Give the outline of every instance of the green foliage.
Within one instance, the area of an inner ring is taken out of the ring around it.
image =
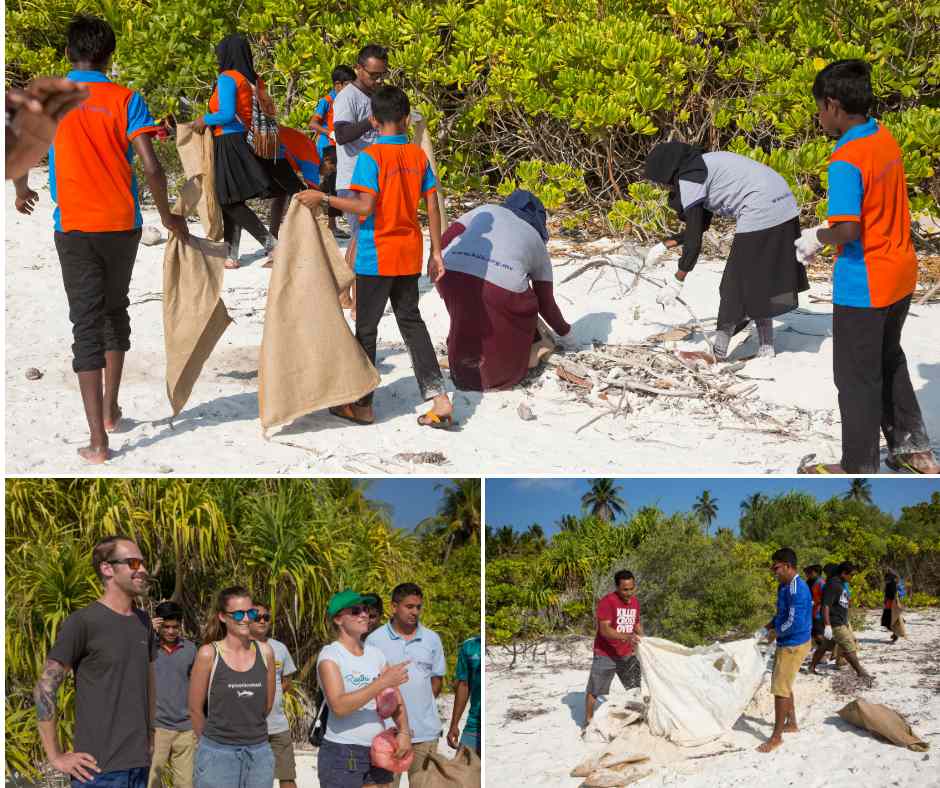
[[[416,0],[374,0],[338,5],[318,0],[250,0],[237,4],[214,0],[196,4],[175,0],[14,0],[6,5],[6,83],[66,69],[63,59],[64,30],[74,9],[96,11],[110,19],[118,31],[117,77],[143,92],[158,118],[173,113],[185,119],[206,106],[216,75],[213,46],[225,34],[240,29],[254,40],[257,66],[290,125],[303,127],[328,84],[330,71],[337,63],[352,63],[358,47],[370,40],[390,46],[393,80],[408,90],[415,107],[428,117],[446,189],[455,192],[495,188],[504,194],[512,184],[533,189],[552,209],[566,202],[578,209],[589,199],[617,227],[649,235],[669,217],[651,191],[634,189],[646,154],[657,141],[682,139],[749,155],[778,169],[791,184],[807,216],[824,212],[825,166],[833,145],[815,127],[811,83],[818,69],[835,58],[863,57],[873,65],[878,114],[895,133],[903,150],[913,209],[936,211],[940,180],[935,169],[940,155],[940,3],[854,0],[837,8],[826,2],[726,0],[706,5],[690,0],[626,0],[601,4],[537,0],[421,3]]]
[[[153,585],[144,603],[151,613],[155,602],[171,598],[183,606],[185,635],[198,642],[217,590],[238,581],[273,610],[273,636],[285,642],[299,667],[296,689],[285,704],[295,734],[305,735],[317,653],[333,636],[324,611],[328,597],[346,586],[382,594],[388,610],[391,589],[400,582],[417,582],[426,593],[421,622],[440,633],[448,659],[448,677],[452,675],[458,643],[480,632],[480,546],[473,538],[455,542],[450,531],[417,536],[391,527],[387,510],[367,497],[367,484],[344,479],[271,480],[263,479],[159,479],[87,480],[22,479],[9,481],[6,488],[6,769],[34,777],[42,756],[31,692],[63,619],[101,594],[90,561],[92,545],[104,535],[124,532],[137,540],[148,559]],[[458,480],[445,488],[441,510],[456,513],[480,510],[479,486],[461,487]],[[59,695],[59,738],[68,747],[74,723],[73,682],[69,678]]]

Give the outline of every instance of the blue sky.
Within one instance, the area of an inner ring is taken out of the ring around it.
[[[633,478],[617,480],[621,495],[632,512],[645,505],[655,505],[667,513],[690,510],[698,496],[706,488],[718,502],[718,515],[713,528],[725,527],[736,530],[741,500],[758,491],[771,497],[792,490],[806,491],[822,501],[844,493],[851,482],[847,479],[758,479],[725,478],[719,479],[697,478]],[[580,498],[590,487],[590,479],[487,479],[485,486],[485,524],[495,528],[508,525],[523,531],[532,523],[539,523],[548,535],[557,531],[556,523],[563,514],[577,514],[581,512]],[[874,504],[896,515],[900,513],[901,507],[929,499],[933,492],[940,492],[940,480],[898,476],[890,478],[870,478]]]
[[[410,478],[408,479],[380,479],[372,480],[365,493],[367,498],[388,503],[393,507],[392,520],[395,527],[411,531],[416,524],[426,517],[435,514],[442,497],[443,490],[435,490],[436,485],[448,485],[450,479],[442,478]]]

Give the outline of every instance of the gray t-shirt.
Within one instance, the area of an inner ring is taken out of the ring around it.
[[[334,100],[333,109],[334,124],[341,122],[358,123],[369,118],[372,114],[371,105],[371,97],[358,88],[355,84],[351,83],[341,90]],[[336,189],[349,189],[351,182],[357,156],[362,150],[375,142],[378,138],[378,130],[371,129],[358,139],[345,145],[337,145],[337,162]]]
[[[505,207],[494,205],[483,205],[469,211],[455,221],[466,229],[444,249],[445,268],[476,276],[511,292],[521,293],[529,289],[530,281],[553,282],[553,272],[550,258],[545,242],[533,227]]]
[[[375,681],[387,661],[381,651],[373,646],[363,645],[364,653],[360,656],[354,655],[338,642],[334,642],[322,648],[317,658],[318,673],[320,664],[324,661],[332,661],[337,665],[343,678],[344,692],[348,693],[361,689]],[[345,716],[337,716],[331,708],[328,718],[325,739],[334,743],[358,745],[369,747],[374,737],[383,731],[385,726],[377,714],[375,698],[361,708]]]
[[[285,644],[270,637],[267,642],[271,647],[274,653],[276,674],[276,691],[272,709],[267,718],[268,731],[269,735],[285,732],[289,730],[289,722],[284,712],[283,699],[282,679],[296,673],[297,668]]]
[[[750,232],[772,228],[798,216],[799,212],[796,200],[784,178],[771,168],[754,160],[734,153],[722,151],[702,154],[708,172],[704,184],[679,180],[680,197],[684,210],[703,202],[706,209],[719,216],[736,219],[736,233]]]
[[[162,645],[157,648],[155,665],[156,683],[156,727],[167,730],[178,731],[190,731],[192,727],[188,706],[188,692],[191,672],[197,653],[195,645],[190,641],[182,639],[174,652],[168,652]]]
[[[63,624],[48,658],[72,668],[75,676],[75,698],[76,718],[73,751],[92,754],[101,773],[149,766],[149,664],[155,657],[156,642],[146,613],[136,609],[125,617],[98,601],[71,614]]]

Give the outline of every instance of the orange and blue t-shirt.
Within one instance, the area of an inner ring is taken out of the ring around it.
[[[319,125],[325,126],[330,132],[334,132],[334,122],[333,103],[337,94],[337,90],[333,89],[320,99],[315,109],[314,115],[320,118],[322,122]],[[322,159],[323,149],[334,144],[326,134],[320,133],[317,138],[316,145],[318,153]]]
[[[321,161],[315,143],[305,134],[297,130],[283,126],[279,126],[278,131],[279,145],[278,158],[285,158],[295,171],[299,173],[308,187],[318,187],[320,182],[320,165]]]
[[[160,128],[153,119],[142,96],[123,86],[113,83],[102,72],[72,70],[67,78],[86,86],[90,95],[81,105],[65,116],[58,126],[49,154],[49,174],[51,198],[55,204],[54,219],[56,232],[116,232],[136,229],[142,226],[137,183],[133,169],[133,140],[141,134],[156,134]]]
[[[229,70],[221,73],[209,102],[209,113],[203,117],[206,124],[214,127],[213,132],[215,136],[236,132],[245,133],[251,125],[253,97],[253,89],[251,84],[239,71]],[[263,89],[263,81],[258,78],[258,90]]]
[[[423,262],[423,240],[418,220],[418,206],[422,196],[426,198],[436,190],[436,179],[427,157],[420,147],[409,143],[406,135],[379,136],[377,142],[361,151],[357,158],[350,189],[376,195],[375,208],[369,216],[361,219],[358,234],[355,270],[360,275],[403,276],[420,274]]]
[[[914,292],[917,279],[917,261],[911,238],[909,205],[902,152],[891,133],[872,118],[846,132],[838,141],[828,169],[829,194],[828,219],[830,224],[849,221],[861,223],[861,238],[839,247],[833,277],[833,304],[855,307],[888,307]]]

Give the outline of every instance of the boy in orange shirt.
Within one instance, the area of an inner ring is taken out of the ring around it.
[[[130,349],[129,286],[141,234],[142,220],[132,163],[134,153],[140,156],[147,183],[165,228],[184,239],[189,238],[185,218],[170,213],[165,173],[154,152],[151,137],[160,131],[142,96],[110,81],[106,75],[116,42],[112,28],[103,20],[88,16],[77,16],[69,26],[67,55],[73,67],[67,78],[88,90],[89,98],[60,121],[49,155],[50,193],[55,204],[55,239],[73,326],[73,369],[77,374],[90,434],[90,444],[77,451],[88,463],[104,463],[109,455],[107,433],[115,431],[122,415],[118,402],[125,352]],[[28,173],[16,180],[16,210],[30,214],[39,196],[28,187]]]
[[[880,467],[879,432],[883,432],[889,448],[886,463],[891,469],[930,474],[939,473],[899,340],[917,281],[917,261],[911,238],[911,223],[902,151],[888,129],[867,115],[874,100],[869,65],[861,60],[843,60],[832,63],[817,74],[813,87],[821,127],[838,141],[828,169],[828,225],[805,230],[795,243],[801,263],[810,260],[825,244],[839,247],[833,275],[833,364],[842,422],[842,456],[840,464],[802,466],[799,472],[864,474],[877,473]]]
[[[311,207],[319,203],[361,216],[355,260],[357,303],[356,336],[371,361],[375,363],[378,326],[386,305],[390,299],[397,322],[412,359],[418,384],[424,401],[433,400],[432,409],[418,419],[419,424],[436,428],[452,427],[452,405],[445,391],[443,378],[431,340],[418,308],[419,292],[418,283],[423,261],[423,241],[418,219],[418,203],[424,197],[428,213],[431,247],[427,276],[436,283],[445,273],[441,249],[441,217],[435,196],[436,180],[425,153],[418,146],[408,143],[407,132],[410,119],[410,104],[405,93],[396,87],[384,86],[376,89],[372,97],[372,124],[381,134],[376,143],[363,150],[357,158],[350,188],[359,194],[353,197],[339,197],[312,190],[297,195],[297,199]],[[334,415],[361,424],[373,423],[372,393],[359,401],[330,409]]]

